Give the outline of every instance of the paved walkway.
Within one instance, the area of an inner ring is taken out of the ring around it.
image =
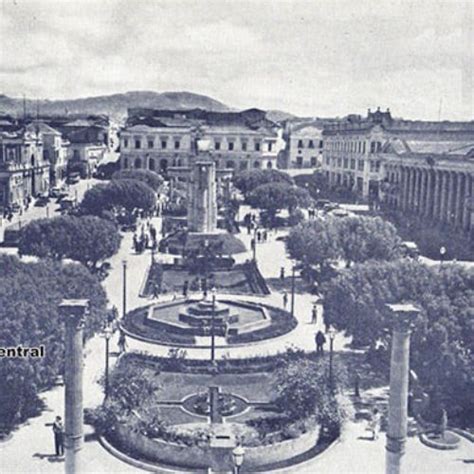
[[[17,430],[9,441],[0,445],[0,473],[44,474],[64,472],[64,463],[53,458],[53,439],[51,427],[44,425],[52,422],[55,415],[63,413],[64,387],[58,387],[43,394],[46,410],[38,417],[31,419]],[[328,451],[303,465],[279,471],[283,473],[334,473],[347,474],[384,472],[384,435],[377,441],[366,441],[365,422],[348,422],[341,440]],[[132,251],[132,234],[126,234],[119,252],[111,261],[112,271],[104,283],[110,302],[122,311],[122,260],[127,259],[127,306],[128,310],[148,303],[137,295],[142,284],[146,269],[150,262],[150,254],[135,255]],[[406,472],[411,474],[434,473],[452,474],[472,472],[472,466],[464,461],[473,459],[472,445],[463,440],[460,449],[453,451],[438,451],[425,447],[415,438],[410,438],[407,444]],[[321,320],[316,327],[308,324],[313,296],[307,295],[297,295],[295,307],[296,316],[300,322],[299,327],[284,338],[259,345],[236,349],[235,357],[273,352],[282,349],[288,344],[293,344],[308,350],[312,350],[314,329],[321,328]],[[104,371],[104,339],[98,335],[88,342],[86,349],[84,381],[84,407],[96,407],[102,401],[102,389],[97,383]],[[108,473],[119,474],[142,472],[118,460],[105,451],[93,436],[90,427],[86,427],[86,442],[84,448],[85,472],[91,474]],[[271,241],[258,246],[257,257],[261,271],[266,278],[278,278],[281,265],[286,268],[286,274],[290,275],[291,263],[286,258],[283,243],[275,240],[274,235]],[[261,299],[272,304],[281,304],[281,294],[274,294]],[[335,345],[336,350],[341,350],[346,342],[342,336],[337,335]],[[208,357],[208,350],[192,350],[192,357]],[[129,341],[129,345],[135,349],[151,349],[134,342]],[[111,343],[111,350],[115,352],[117,340],[115,335]],[[249,236],[243,236],[243,240],[248,244]],[[238,258],[248,258],[248,253]],[[155,225],[160,226],[159,220],[155,220]]]

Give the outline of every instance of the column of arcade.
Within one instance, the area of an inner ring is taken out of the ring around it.
[[[454,226],[467,230],[474,229],[474,218],[471,200],[474,195],[474,177],[468,173],[417,167],[401,166],[398,171],[399,181],[399,197],[395,203],[396,207],[406,211],[413,212],[438,222],[448,223]]]

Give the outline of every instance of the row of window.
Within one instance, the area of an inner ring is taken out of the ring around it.
[[[134,149],[142,149],[142,139],[135,139],[133,144]],[[235,151],[236,149],[234,141],[227,141],[227,151]],[[248,141],[241,141],[241,151],[248,151]],[[222,150],[221,141],[214,141],[214,150]],[[254,141],[254,151],[261,151],[261,143],[258,141]],[[155,140],[148,140],[147,145],[148,149],[152,149],[155,148]],[[168,149],[168,140],[162,139],[161,142],[161,149]],[[174,149],[176,150],[180,149],[181,145],[180,140],[174,140]],[[124,137],[123,142],[123,148],[129,148],[129,139]],[[267,146],[268,151],[271,152],[273,149],[273,143],[269,142]]]
[[[346,158],[339,157],[337,158],[332,158],[332,166],[335,167],[346,169],[356,170],[356,165],[358,171],[364,171],[365,165],[365,161],[361,159],[357,160],[353,158]],[[370,172],[379,172],[380,168],[380,160],[369,160],[369,168]],[[325,163],[327,166],[331,166],[331,160],[330,156],[325,158]]]
[[[327,150],[350,152],[348,153],[359,153],[366,154],[366,141],[331,141],[327,143]],[[382,148],[382,142],[378,141],[370,141],[370,153],[377,153],[381,152]]]
[[[122,161],[122,167],[127,168],[132,167],[136,169],[139,169],[146,166],[145,162],[140,158],[135,158],[135,160],[129,162],[129,158],[124,157]],[[169,165],[178,167],[183,165],[183,160],[179,159],[173,159],[170,164],[167,159],[160,160],[159,165],[160,170],[166,169]],[[227,160],[226,162],[222,161],[223,162],[216,161],[216,166],[217,168],[221,165],[226,168],[236,168],[236,162],[232,160]],[[150,158],[148,162],[148,169],[154,171],[157,169],[157,164],[153,158]],[[248,169],[248,161],[240,161],[239,168],[242,170]],[[261,168],[263,162],[259,161],[255,161],[253,164],[253,168]],[[273,165],[271,161],[267,161],[266,167],[269,169],[273,168]]]
[[[308,144],[307,148],[313,149],[316,148],[315,145],[315,140],[314,142],[311,138],[308,142]],[[298,141],[298,148],[305,148],[304,143],[305,142],[301,139],[299,140]],[[322,149],[324,145],[323,140],[319,140],[318,143],[318,148],[321,149]]]

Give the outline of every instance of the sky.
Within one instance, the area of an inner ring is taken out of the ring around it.
[[[170,91],[188,91],[208,95],[235,108],[279,109],[306,116],[341,116],[351,113],[365,114],[368,108],[390,108],[393,115],[407,118],[461,120],[474,120],[474,33],[473,0],[179,0],[0,0],[0,94],[45,99],[73,98],[137,90]]]

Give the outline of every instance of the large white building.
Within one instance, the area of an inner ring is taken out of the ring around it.
[[[141,109],[130,109],[126,125],[120,132],[120,164],[122,169],[143,168],[158,171],[165,171],[171,167],[189,166],[189,158],[195,155],[196,139],[202,139],[210,142],[209,152],[218,168],[231,168],[239,171],[255,168],[276,168],[278,152],[284,147],[280,126],[265,118],[265,112],[255,109],[238,112],[210,112],[199,109],[177,111]]]

